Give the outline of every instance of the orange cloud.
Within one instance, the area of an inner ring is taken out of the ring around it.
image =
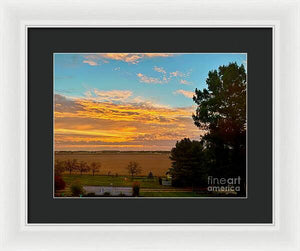
[[[194,107],[187,107],[175,108],[161,105],[145,100],[140,97],[132,98],[130,92],[114,90],[115,91],[100,91],[99,99],[96,97],[70,98],[57,94],[55,96],[55,109],[54,113],[55,119],[55,146],[56,150],[69,148],[67,146],[77,147],[81,149],[85,146],[89,149],[92,149],[91,145],[95,146],[94,149],[105,149],[105,146],[117,149],[123,149],[125,145],[143,145],[143,149],[169,150],[175,145],[176,141],[186,137],[194,139],[198,139],[200,134],[199,130],[194,124],[191,116],[195,109]],[[93,91],[92,95],[96,95]]]
[[[97,66],[98,64],[98,63],[92,60],[84,60],[83,63],[86,63],[92,66]]]
[[[149,83],[160,84],[167,83],[167,79],[166,78],[161,80],[162,79],[147,76],[142,74],[143,73],[138,73],[137,75],[139,79],[139,81],[145,83]]]
[[[128,63],[132,63],[135,64],[139,62],[139,58],[140,59],[143,57],[142,54],[138,54],[124,53],[105,53],[103,54],[97,54],[101,57],[106,59],[110,59],[114,60],[123,61]]]
[[[84,55],[85,61],[84,59],[83,63],[87,63],[92,66],[95,66],[99,64],[98,62],[100,61],[104,63],[108,63],[108,60],[112,60],[121,61],[133,64],[138,64],[141,59],[157,57],[169,57],[174,55],[171,53],[97,53],[95,54],[88,54]]]
[[[150,58],[157,57],[170,57],[175,55],[172,53],[144,53],[145,56]]]
[[[177,90],[173,93],[176,94],[181,94],[188,98],[193,98],[194,94],[194,92],[184,90],[180,89],[178,90]]]

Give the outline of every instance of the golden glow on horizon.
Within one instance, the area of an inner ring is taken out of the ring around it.
[[[78,149],[102,149],[109,148],[122,149],[127,148],[161,150],[159,149],[169,150],[173,147],[177,140],[187,137],[194,139],[198,139],[200,134],[199,130],[194,125],[191,116],[195,107],[174,108],[153,103],[154,102],[145,101],[140,98],[127,100],[130,95],[126,92],[111,91],[96,97],[91,96],[82,98],[69,98],[56,94],[55,110],[54,114],[55,118],[55,150]],[[123,95],[128,96],[124,99],[120,98]],[[108,101],[113,96],[114,101]],[[106,101],[103,101],[103,96]]]

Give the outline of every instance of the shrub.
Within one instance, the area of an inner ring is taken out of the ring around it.
[[[148,179],[153,179],[153,173],[150,171],[148,175]]]
[[[66,169],[66,163],[65,161],[55,160],[55,175],[60,176]]]
[[[79,196],[84,194],[84,190],[82,185],[78,182],[76,182],[72,184],[71,187],[71,191],[73,196]]]
[[[66,189],[65,188],[66,185],[65,182],[62,178],[63,177],[56,175],[55,178],[55,191],[60,190]]]
[[[133,195],[135,197],[139,196],[140,184],[139,182],[134,182],[132,186],[133,190],[132,196]]]
[[[106,192],[102,195],[105,196],[110,196],[110,192]]]
[[[163,178],[159,177],[159,184],[162,185],[162,179]]]

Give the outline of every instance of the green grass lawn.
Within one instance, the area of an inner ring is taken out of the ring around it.
[[[83,185],[90,186],[104,186],[127,187],[131,187],[133,182],[137,181],[140,183],[140,187],[143,188],[166,188],[166,186],[163,186],[159,184],[157,176],[152,179],[148,179],[147,177],[134,177],[133,181],[130,177],[122,176],[110,176],[94,175],[96,176],[88,175],[70,174],[65,174],[62,176],[67,185],[71,185],[73,182],[78,181]]]
[[[68,196],[66,197],[72,196],[70,188],[73,183],[78,182],[84,186],[104,186],[127,187],[132,187],[132,183],[138,181],[141,189],[140,194],[141,197],[204,197],[211,196],[211,194],[198,193],[190,191],[177,191],[180,190],[170,186],[166,186],[160,185],[157,177],[152,178],[154,179],[149,179],[145,176],[141,177],[134,177],[133,180],[128,176],[113,176],[95,175],[95,176],[84,174],[83,175],[77,174],[64,174],[62,177],[65,182],[66,182],[66,186],[65,190],[59,193],[64,195],[61,196]],[[143,191],[143,189],[161,189],[161,191]],[[167,189],[169,191],[162,191]]]

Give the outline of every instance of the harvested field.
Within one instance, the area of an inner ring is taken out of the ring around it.
[[[96,162],[100,162],[101,164],[100,172],[97,174],[106,175],[110,172],[111,176],[116,174],[121,175],[128,175],[126,167],[130,161],[138,162],[142,169],[141,176],[147,176],[150,171],[152,172],[154,176],[165,176],[166,173],[171,166],[171,162],[169,158],[170,154],[169,152],[145,152],[147,153],[139,152],[110,152],[106,153],[101,152],[97,153],[73,153],[75,152],[63,153],[59,152],[55,154],[55,159],[61,160],[76,159],[79,161],[86,161],[87,163]]]

